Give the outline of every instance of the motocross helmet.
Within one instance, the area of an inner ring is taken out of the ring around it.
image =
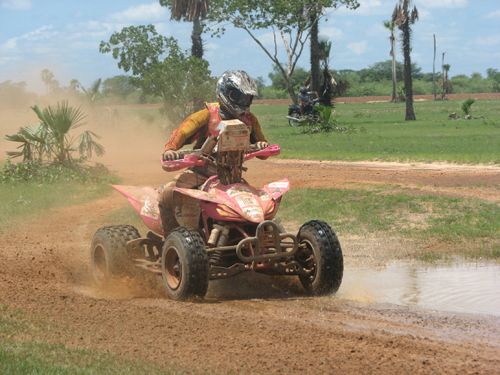
[[[238,118],[248,111],[253,99],[253,97],[257,95],[257,86],[255,82],[246,72],[239,70],[235,71],[228,71],[224,72],[217,82],[216,91],[216,96],[221,108],[221,113],[227,117]]]

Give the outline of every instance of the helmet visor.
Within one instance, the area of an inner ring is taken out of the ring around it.
[[[233,88],[234,89],[230,89],[228,97],[231,102],[241,107],[249,107],[252,103],[253,99],[253,95],[251,95],[245,94],[238,90]]]

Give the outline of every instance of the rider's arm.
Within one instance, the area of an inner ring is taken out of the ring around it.
[[[177,150],[184,146],[187,140],[193,136],[201,129],[208,124],[210,118],[210,114],[208,109],[203,109],[199,111],[194,113],[185,119],[178,128],[174,130],[169,139],[165,145],[165,151],[170,150]]]
[[[248,121],[252,128],[251,141],[253,143],[265,142],[266,147],[268,142],[263,132],[259,122],[256,116],[252,113],[248,113]],[[268,158],[267,157],[259,156],[256,158],[264,160]]]
[[[252,113],[248,113],[249,121],[252,128],[252,134],[255,138],[255,142],[267,142],[267,140],[263,132],[259,122],[256,116]],[[252,142],[254,141],[253,139]]]

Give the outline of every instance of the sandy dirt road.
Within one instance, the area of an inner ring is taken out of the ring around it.
[[[127,204],[117,193],[94,202],[52,210],[43,219],[34,219],[1,235],[0,280],[0,303],[44,322],[50,328],[19,339],[37,339],[79,348],[109,351],[125,358],[139,359],[189,372],[232,373],[378,373],[391,374],[414,373],[477,373],[492,374],[500,372],[500,318],[440,313],[391,305],[363,304],[331,297],[311,298],[304,296],[295,282],[249,275],[211,284],[208,297],[204,302],[179,303],[166,299],[158,285],[142,285],[129,280],[111,290],[98,290],[89,281],[88,247],[95,229],[108,222],[108,213]],[[366,184],[400,185],[420,192],[479,198],[499,203],[500,168],[491,166],[410,165],[386,163],[326,163],[277,160],[251,163],[248,179],[258,185],[287,175],[295,187],[350,187]],[[104,162],[123,177],[125,184],[155,185],[166,181],[169,176],[158,171],[157,150],[161,148],[161,137],[154,142],[145,142],[142,154],[133,156],[123,143],[111,148]],[[354,252],[345,248],[346,265]]]

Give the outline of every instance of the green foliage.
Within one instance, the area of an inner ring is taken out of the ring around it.
[[[496,69],[490,68],[488,69],[487,70],[487,78],[493,82],[493,90],[496,92],[500,92],[500,72]]]
[[[188,55],[180,49],[176,40],[159,35],[153,25],[124,27],[120,32],[113,33],[108,42],[101,41],[100,48],[100,53],[111,53],[114,59],[118,60],[118,67],[131,74],[130,82],[143,90],[146,95],[153,95],[161,98],[163,103],[163,111],[172,121],[177,122],[193,111],[193,98],[208,100],[213,96],[214,81],[211,77],[207,61]]]
[[[102,84],[102,89],[103,95],[108,96],[115,96],[120,98],[124,100],[130,95],[138,91],[138,88],[132,83],[131,77],[124,75],[119,75],[109,78],[105,79]]]
[[[284,93],[287,89],[287,84],[281,72],[278,67],[274,64],[273,71],[267,75],[271,81],[271,87],[277,90],[282,90]],[[296,89],[300,88],[309,77],[310,72],[304,69],[305,68],[297,67],[294,71],[290,77],[291,85]]]
[[[271,27],[282,30],[288,31],[294,28],[304,26],[309,27],[311,22],[310,17],[311,12],[317,12],[327,8],[336,8],[343,6],[353,9],[357,8],[359,4],[357,0],[303,0],[299,1],[279,0],[256,0],[251,2],[239,0],[210,0],[210,11],[208,15],[208,20],[219,22],[227,22],[228,20],[238,27],[244,25],[251,29],[261,29]],[[225,31],[224,25],[217,25],[212,30],[220,34]]]
[[[260,119],[264,132],[271,142],[281,144],[281,157],[322,160],[360,160],[403,161],[445,161],[459,163],[500,163],[500,121],[497,116],[500,111],[500,101],[491,101],[479,100],[474,105],[474,110],[482,115],[485,119],[472,119],[467,122],[448,122],[448,114],[457,110],[457,101],[434,101],[416,102],[414,107],[422,113],[418,121],[405,124],[400,115],[405,111],[404,103],[336,103],[336,119],[344,127],[353,127],[358,130],[355,134],[346,133],[325,133],[313,134],[307,137],[300,136],[299,129],[289,127],[286,115],[287,105],[253,105],[252,110]]]
[[[469,98],[462,103],[462,110],[465,116],[470,116],[471,112],[471,108],[472,106],[475,102],[475,100],[471,98]]]
[[[357,73],[359,77],[360,82],[373,82],[388,81],[392,80],[392,60],[385,60],[387,61],[377,62],[371,65],[367,68],[359,70]],[[416,63],[412,63],[412,77],[415,79],[419,79],[423,77],[422,70]],[[401,62],[396,62],[396,74],[397,80],[403,80],[404,74],[404,66]]]
[[[312,119],[300,123],[301,131],[304,134],[326,133],[333,132],[355,132],[354,127],[347,127],[339,126],[337,121],[334,115],[334,110],[333,106],[319,105],[315,107],[317,111],[318,115],[318,119]]]
[[[500,244],[497,234],[500,229],[500,208],[496,204],[474,199],[463,199],[426,195],[416,195],[387,186],[371,190],[311,189],[294,189],[286,195],[281,206],[282,219],[303,222],[313,217],[327,221],[337,229],[338,233],[363,235],[383,232],[390,235],[399,235],[425,241],[434,240],[446,241],[451,244],[459,244],[465,241],[474,241],[475,248],[455,246],[457,253],[461,255],[472,250],[484,252],[485,248],[494,248]],[[493,250],[490,256],[494,257]]]
[[[4,136],[9,141],[20,143],[18,147],[19,151],[12,151],[7,153],[11,158],[22,157],[24,161],[44,161],[55,162],[63,164],[70,164],[74,161],[73,154],[76,148],[79,152],[80,159],[90,159],[94,153],[99,156],[104,154],[104,147],[94,140],[98,137],[94,132],[87,130],[80,135],[77,142],[70,134],[71,131],[81,126],[86,115],[78,108],[69,106],[67,101],[57,103],[56,107],[48,106],[42,109],[36,105],[32,107],[40,122],[39,126],[33,127],[22,127],[16,134]]]
[[[342,5],[354,9],[360,5],[356,0],[312,0],[300,1],[278,0],[258,0],[250,2],[239,0],[210,0],[210,11],[207,16],[213,26],[211,28],[213,34],[219,35],[225,31],[225,26],[229,22],[235,27],[246,31],[278,69],[278,71],[282,76],[291,99],[296,103],[297,99],[294,89],[294,85],[291,80],[298,61],[310,36],[309,31],[322,15],[325,8],[336,8]],[[255,30],[259,30],[272,28],[275,37],[273,50],[266,47],[255,34]],[[282,63],[278,56],[278,44],[281,39],[286,56],[286,64]]]
[[[0,171],[0,184],[22,183],[26,182],[35,183],[75,182],[96,182],[111,181],[111,176],[108,169],[103,164],[97,164],[93,166],[86,165],[81,162],[75,162],[69,165],[59,164],[50,164],[37,161],[28,161],[21,163],[15,163],[7,162]]]

